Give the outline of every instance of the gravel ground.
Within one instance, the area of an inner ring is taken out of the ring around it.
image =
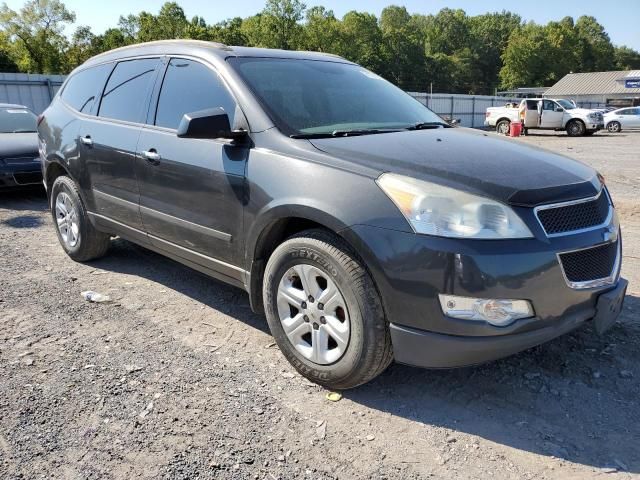
[[[590,326],[519,355],[476,368],[429,371],[394,365],[372,383],[346,393],[338,403],[327,400],[327,392],[296,374],[272,343],[264,319],[251,313],[246,293],[204,277],[169,260],[127,242],[116,239],[109,257],[89,264],[77,264],[65,256],[56,239],[43,194],[31,192],[0,195],[0,449],[0,478],[234,478],[279,479],[388,478],[535,479],[634,478],[640,477],[640,329],[637,318],[640,312],[640,220],[638,202],[640,132],[572,139],[563,134],[545,134],[514,140],[539,145],[583,160],[597,167],[605,176],[621,211],[625,238],[625,274],[631,283],[622,319],[605,337],[598,337]],[[79,293],[89,289],[111,295],[112,303],[90,304]]]

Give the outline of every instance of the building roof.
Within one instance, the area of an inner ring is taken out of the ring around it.
[[[554,85],[545,92],[545,96],[591,95],[620,94],[640,94],[640,88],[625,88],[625,80],[636,79],[640,79],[640,71],[609,71],[607,72],[571,73],[566,75]]]

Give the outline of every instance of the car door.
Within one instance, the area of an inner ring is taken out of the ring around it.
[[[620,116],[623,129],[629,129],[640,128],[640,108],[629,108],[622,111]]]
[[[232,126],[236,112],[236,102],[224,83],[212,67],[193,59],[167,58],[164,76],[156,88],[155,101],[148,118],[148,125],[142,130],[138,149],[137,172],[140,188],[140,211],[145,228],[155,246],[193,262],[218,271],[229,277],[238,278],[240,270],[232,265],[242,265],[242,218],[245,199],[244,181],[248,147],[237,145],[230,141],[178,138],[175,132],[184,114],[221,106],[228,114]]]
[[[539,118],[537,106],[537,102],[534,100],[526,100],[524,105],[525,109],[525,126],[528,128],[534,128],[538,127],[539,122]]]
[[[544,129],[548,129],[563,128],[563,118],[565,111],[561,106],[554,101],[544,99],[546,100],[542,100],[542,110],[540,120],[540,127]]]
[[[139,209],[139,193],[135,162],[137,147],[143,121],[146,116],[149,101],[160,57],[120,61],[115,65],[104,88],[101,92],[98,115],[84,120],[79,131],[81,150],[93,197],[95,214],[141,231],[143,230]]]

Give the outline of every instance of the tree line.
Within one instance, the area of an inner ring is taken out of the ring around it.
[[[568,17],[542,25],[524,21],[519,15],[506,11],[470,16],[460,9],[443,8],[436,15],[411,14],[402,6],[387,6],[378,17],[370,13],[351,11],[339,19],[332,11],[320,6],[309,8],[299,0],[267,0],[263,11],[246,18],[234,18],[210,25],[199,15],[189,20],[177,2],[166,2],[156,14],[144,11],[119,18],[118,25],[97,35],[87,26],[77,26],[69,38],[64,32],[75,23],[76,17],[60,0],[28,0],[18,12],[3,4],[0,8],[0,71],[66,74],[92,56],[111,49],[141,42],[180,38],[221,42],[225,44],[287,49],[310,50],[336,54],[362,65],[407,90],[481,94],[493,94],[496,88],[507,89],[525,86],[549,86],[570,72],[640,69],[640,53],[628,47],[613,45],[603,26],[592,16]]]

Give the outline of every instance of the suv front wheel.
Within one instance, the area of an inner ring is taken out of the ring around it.
[[[72,179],[66,176],[60,176],[55,181],[51,189],[51,212],[60,244],[68,255],[74,260],[81,262],[92,260],[104,256],[110,245],[110,236],[96,230],[91,223],[76,186]]]
[[[378,293],[368,272],[340,238],[324,230],[309,230],[293,237],[281,244],[270,257],[265,271],[263,292],[266,315],[273,337],[289,362],[305,377],[328,388],[337,389],[352,388],[367,382],[383,372],[392,360],[392,351],[389,331]]]

